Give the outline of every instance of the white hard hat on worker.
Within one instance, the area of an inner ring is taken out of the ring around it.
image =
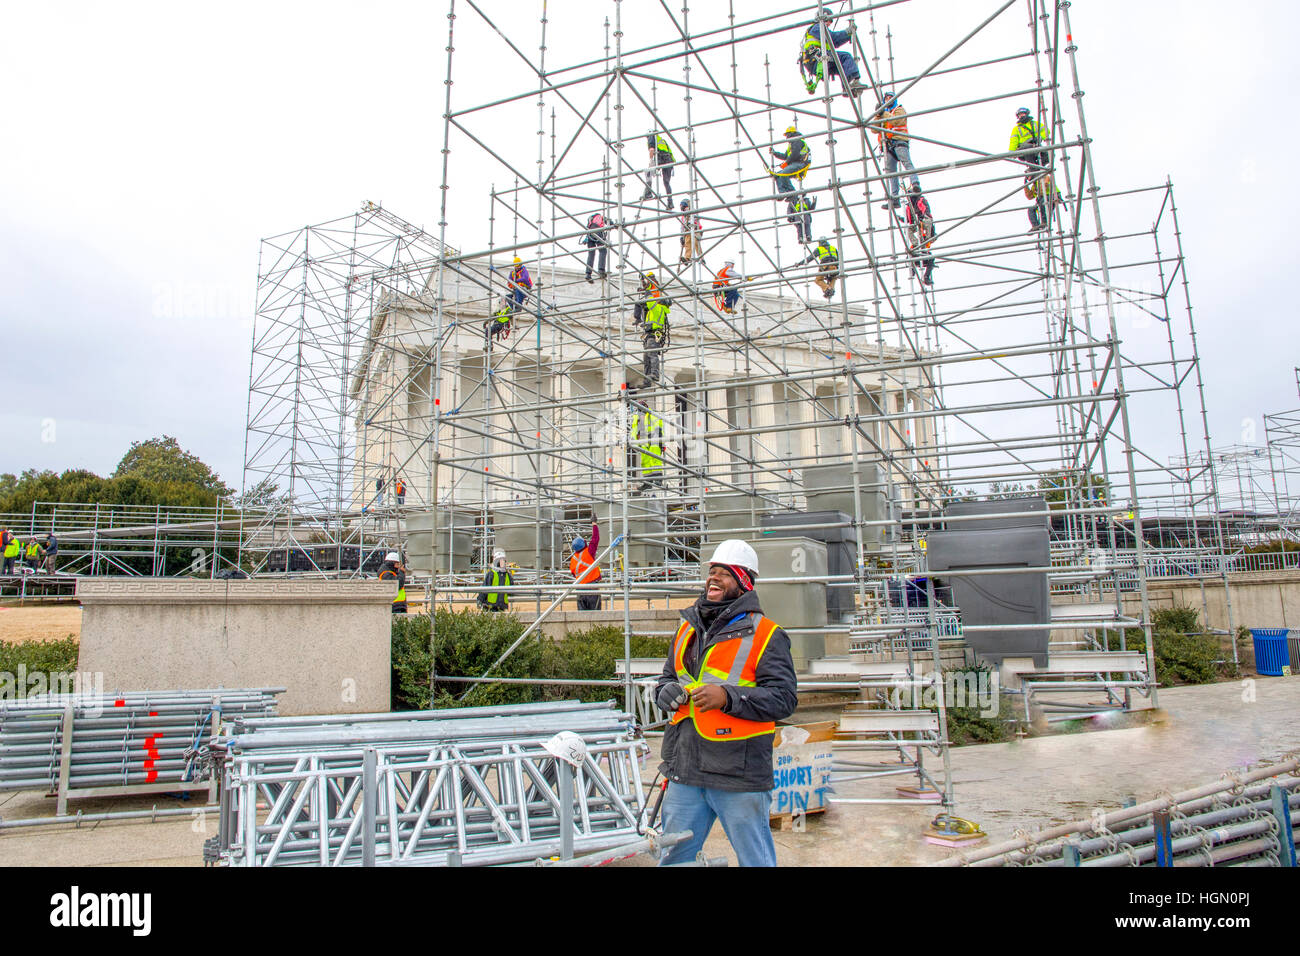
[[[754,582],[759,573],[757,552],[746,542],[738,539],[729,539],[720,543],[715,549],[708,563],[710,567],[720,566],[725,568],[738,583],[742,591],[751,591],[754,587]]]

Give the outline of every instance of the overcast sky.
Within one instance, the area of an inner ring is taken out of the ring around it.
[[[131,441],[171,433],[237,487],[241,480],[252,309],[260,238],[348,214],[367,198],[436,231],[446,25],[443,3],[235,3],[217,5],[121,3],[8,4],[0,44],[0,82],[6,92],[5,147],[0,153],[0,267],[7,401],[0,405],[0,472],[78,467],[109,473]],[[1300,15],[1290,3],[1153,3],[1077,0],[1070,7],[1099,185],[1108,190],[1175,180],[1215,444],[1243,442],[1243,422],[1274,412],[1297,407],[1293,244],[1284,234],[1297,219],[1291,172],[1298,140],[1289,100],[1299,78],[1291,37]],[[876,25],[895,29],[900,73],[918,70],[997,3],[923,1],[882,11]],[[515,92],[517,74],[497,45],[472,41],[474,13],[460,6],[456,95],[475,102]],[[551,2],[550,62],[600,56],[603,20],[614,4]],[[448,238],[463,249],[482,242],[487,183],[472,166],[459,168]],[[481,3],[535,56],[540,3]],[[666,27],[657,3],[625,2],[630,44]],[[772,41],[773,70],[791,74],[791,40]],[[761,71],[747,51],[740,85],[762,83]],[[712,2],[691,16],[697,30],[725,7]],[[1011,123],[999,118],[983,149],[1004,141]],[[738,12],[746,18],[783,5],[747,1]],[[909,96],[911,109],[925,108],[923,83]],[[1023,11],[1013,21],[1024,41]]]

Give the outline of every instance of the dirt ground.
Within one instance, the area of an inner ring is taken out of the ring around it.
[[[48,606],[0,606],[0,641],[13,643],[28,640],[47,640],[62,639],[70,635],[79,638],[81,629],[81,607],[70,604]]]

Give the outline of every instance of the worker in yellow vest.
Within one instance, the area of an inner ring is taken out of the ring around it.
[[[398,552],[391,551],[386,554],[384,566],[379,575],[379,580],[395,579],[398,584],[398,592],[392,603],[392,614],[407,614],[406,574]]]
[[[572,543],[573,552],[570,558],[569,565],[570,574],[579,585],[578,610],[600,610],[601,599],[595,588],[601,579],[601,570],[596,560],[600,537],[598,525],[593,521],[590,540],[585,540],[580,536],[575,538]]]
[[[493,564],[487,571],[482,585],[485,590],[478,593],[477,602],[480,608],[492,612],[500,612],[508,610],[508,589],[512,582],[512,576],[507,564],[506,552],[500,548],[494,551]]]
[[[14,573],[14,565],[21,552],[21,544],[18,536],[10,533],[7,538],[3,551],[3,569],[0,573],[4,575],[10,575]]]
[[[40,563],[40,545],[34,535],[29,541],[26,547],[25,556],[25,562],[32,572],[36,571]]]
[[[821,238],[817,246],[800,265],[816,262],[819,266],[819,273],[815,279],[816,284],[822,291],[825,298],[829,299],[833,297],[836,283],[839,278],[839,258],[837,248],[825,238]]]
[[[671,717],[663,738],[661,771],[669,781],[663,804],[663,832],[691,831],[692,839],[669,848],[660,865],[694,860],[716,820],[720,818],[741,866],[776,866],[776,858],[769,823],[773,777],[772,752],[776,721],[789,717],[797,706],[797,685],[788,636],[778,624],[763,614],[755,588],[758,577],[758,558],[752,546],[733,538],[720,543],[709,560],[704,592],[685,609],[656,688],[656,704]]]
[[[632,409],[631,436],[633,443],[639,448],[640,482],[637,491],[641,493],[647,492],[654,486],[662,483],[664,466],[664,425],[662,419],[648,409],[640,410]]]

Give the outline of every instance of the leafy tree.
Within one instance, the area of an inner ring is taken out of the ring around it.
[[[283,509],[288,499],[288,493],[279,493],[279,485],[269,478],[264,478],[251,488],[234,498],[234,505],[241,510],[266,511],[277,511]]]
[[[1111,500],[1110,485],[1107,479],[1102,475],[1065,469],[1048,472],[1038,482],[1038,488],[1050,505],[1065,505],[1071,492],[1077,488],[1080,500],[1103,502]]]
[[[994,481],[989,484],[989,492],[985,500],[995,500],[1019,497],[1031,493],[1031,486],[1019,483],[1002,483]]]
[[[35,502],[64,502],[80,504],[209,507],[216,505],[217,493],[194,484],[170,481],[152,481],[133,476],[106,479],[86,470],[69,470],[60,475],[54,472],[29,470],[12,483],[0,479],[0,513],[30,513]]]
[[[133,442],[112,475],[114,479],[132,477],[156,483],[170,482],[195,485],[220,497],[230,496],[232,491],[213,470],[196,456],[181,448],[176,438],[169,435],[140,442]]]

